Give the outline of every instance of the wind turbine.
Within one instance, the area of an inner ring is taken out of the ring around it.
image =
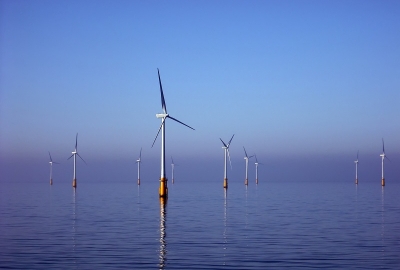
[[[384,169],[384,162],[385,156],[390,162],[390,159],[386,156],[384,146],[384,141],[382,137],[383,148],[383,152],[380,156],[382,157],[382,180],[381,182],[382,186],[385,186]]]
[[[246,150],[245,149],[243,145],[243,147],[245,154],[245,158],[244,156],[246,167],[245,181],[245,185],[248,185],[248,162],[251,157],[253,157],[253,155],[249,157],[247,154]]]
[[[76,135],[76,140],[75,149],[72,153],[72,154],[68,159],[68,160],[72,157],[74,157],[74,168],[73,181],[72,185],[75,189],[77,185],[76,178],[76,156],[78,156],[83,160],[85,164],[87,164],[79,154],[77,151],[77,144],[78,132]]]
[[[354,162],[356,166],[356,175],[355,184],[358,184],[358,161],[359,163],[358,156],[359,152],[357,152],[357,160],[355,161]]]
[[[229,151],[229,147],[234,136],[234,133],[227,145],[220,137],[220,139],[223,144],[224,154],[224,178],[223,187],[226,189],[228,187],[227,170],[227,156],[228,156],[231,168],[232,168],[231,163]]]
[[[263,163],[258,163],[258,161],[255,153],[254,155],[256,162],[255,161],[256,169],[256,184],[258,184],[258,165]]]
[[[174,167],[176,164],[175,165],[172,157],[171,155],[171,160],[172,164],[171,162],[172,172],[172,184],[174,184]]]
[[[138,182],[137,182],[139,186],[140,184],[140,169],[141,157],[142,147],[140,151],[140,155],[138,159],[139,160],[136,160],[137,165],[138,163]]]
[[[160,179],[159,196],[162,197],[167,197],[168,195],[167,180],[165,170],[165,122],[166,118],[169,118],[173,120],[194,130],[195,129],[174,118],[167,113],[166,103],[165,100],[163,92],[162,85],[160,77],[159,69],[157,69],[158,71],[158,76],[160,89],[161,99],[161,103],[163,111],[164,112],[160,114],[156,114],[156,117],[162,119],[161,125],[155,138],[152,147],[153,147],[156,140],[161,130],[161,174]]]
[[[59,164],[59,163],[52,161],[52,158],[50,153],[49,151],[50,162],[49,160],[50,166],[50,185],[54,184],[53,183],[52,178],[52,165],[55,164]]]

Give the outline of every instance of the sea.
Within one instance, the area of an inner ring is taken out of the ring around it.
[[[228,190],[224,190],[222,179],[190,181],[176,179],[174,184],[168,181],[169,195],[167,200],[161,200],[158,195],[158,179],[142,179],[139,187],[136,180],[120,182],[113,181],[98,183],[79,178],[77,188],[73,188],[71,183],[59,183],[55,178],[51,186],[48,181],[34,182],[27,179],[16,182],[2,182],[0,193],[0,269],[400,269],[400,184],[386,180],[386,186],[382,187],[380,181],[363,183],[360,178],[358,186],[353,180],[324,182],[294,180],[289,182],[281,181],[269,182],[250,180],[247,187],[243,181],[229,182]]]

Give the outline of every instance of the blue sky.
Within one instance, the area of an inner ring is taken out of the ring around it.
[[[75,134],[79,132],[79,153],[89,162],[109,160],[125,162],[128,168],[143,146],[143,155],[150,160],[149,170],[158,170],[159,142],[150,148],[161,121],[154,114],[162,113],[156,68],[160,69],[168,111],[170,115],[197,129],[193,131],[172,121],[167,122],[167,155],[195,164],[195,160],[222,161],[223,153],[219,137],[227,141],[234,132],[231,152],[233,161],[243,165],[243,146],[262,160],[270,162],[328,157],[327,164],[342,157],[348,172],[353,170],[353,161],[358,149],[362,157],[376,163],[379,177],[381,138],[385,138],[387,155],[392,157],[391,174],[399,177],[400,149],[400,34],[400,1],[0,1],[0,159],[3,164],[20,161],[47,163],[47,151],[51,151],[54,158],[62,160],[66,170],[71,170],[71,164],[65,161],[74,147]],[[46,164],[37,174],[48,173]]]

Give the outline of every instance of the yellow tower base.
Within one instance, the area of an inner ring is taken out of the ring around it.
[[[358,184],[358,179],[355,179],[355,184]]]
[[[382,178],[381,185],[384,186],[385,186],[385,180],[386,179]]]
[[[140,185],[140,179],[138,179],[137,184]]]
[[[228,188],[228,179],[226,178],[224,178],[223,186],[224,188]]]
[[[50,185],[54,184],[53,183],[52,179],[50,179]]]
[[[73,181],[72,185],[75,189],[77,185],[77,183],[76,179],[73,179]]]
[[[174,184],[174,179],[172,179],[172,184]]]
[[[256,184],[258,184],[258,179],[256,179]]]
[[[168,178],[160,178],[160,179],[159,196],[162,197],[166,197],[168,196],[167,179]]]
[[[245,179],[245,185],[248,185],[248,179]]]

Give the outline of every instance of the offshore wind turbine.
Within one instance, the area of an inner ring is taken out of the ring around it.
[[[253,157],[253,155],[249,157],[247,154],[247,153],[244,146],[243,147],[245,154],[245,158],[244,156],[246,166],[245,175],[245,185],[248,185],[248,162],[251,157]]]
[[[254,154],[254,155],[256,162],[255,161],[256,169],[256,184],[258,184],[258,165],[263,163],[259,163],[257,159],[256,154]]]
[[[384,162],[385,156],[390,162],[390,159],[386,156],[384,146],[384,141],[382,137],[383,150],[383,152],[380,156],[382,157],[382,180],[381,182],[382,186],[385,186],[384,169]]]
[[[171,160],[172,174],[172,184],[174,184],[174,169],[175,165],[172,157],[171,155]]]
[[[142,148],[141,148],[139,157],[136,161],[136,162],[138,165],[138,180],[137,182],[139,186],[140,184],[140,170],[141,156]]]
[[[173,120],[194,130],[195,129],[174,118],[167,113],[166,103],[165,100],[163,92],[159,69],[157,69],[158,73],[159,84],[161,97],[161,103],[163,111],[164,112],[160,114],[156,114],[156,117],[161,119],[162,120],[161,125],[155,138],[152,147],[153,147],[156,140],[161,130],[161,174],[160,179],[159,196],[162,197],[166,197],[168,196],[168,192],[167,181],[165,170],[165,120],[168,118]]]
[[[359,163],[358,156],[359,152],[357,152],[357,160],[355,161],[354,162],[356,166],[356,175],[355,184],[358,184],[358,161]]]
[[[77,144],[78,132],[76,135],[76,140],[75,149],[72,153],[72,155],[66,160],[68,160],[72,157],[74,157],[74,166],[73,181],[72,185],[75,189],[77,185],[76,174],[76,156],[78,156],[83,160],[86,165],[86,163],[83,159],[79,154],[77,150]]]
[[[53,161],[51,155],[49,151],[50,162],[49,160],[50,166],[50,185],[54,184],[53,183],[52,178],[52,165],[55,164],[60,164],[58,163]]]
[[[228,186],[227,169],[227,156],[228,156],[231,168],[232,168],[231,163],[229,151],[229,147],[234,136],[234,133],[227,145],[220,137],[221,142],[223,143],[224,155],[224,178],[223,187],[226,189]]]

